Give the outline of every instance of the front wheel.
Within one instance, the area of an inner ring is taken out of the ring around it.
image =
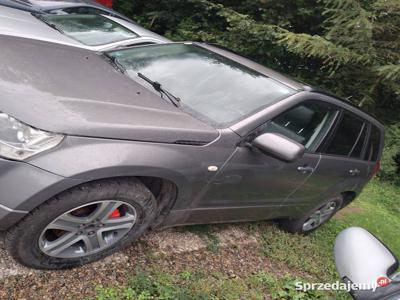
[[[308,212],[305,216],[295,219],[284,219],[279,222],[281,227],[285,230],[292,233],[307,234],[312,232],[330,220],[334,215],[337,211],[341,209],[343,202],[342,197],[337,197],[329,200]]]
[[[58,269],[74,267],[98,260],[113,253],[138,238],[149,227],[156,217],[157,203],[152,193],[140,182],[134,179],[117,179],[115,180],[107,180],[86,184],[65,192],[46,202],[33,211],[19,223],[8,231],[6,238],[6,246],[8,250],[15,259],[26,266],[41,269]]]

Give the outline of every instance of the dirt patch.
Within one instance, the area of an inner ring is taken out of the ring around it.
[[[203,239],[194,233],[181,231],[174,229],[167,229],[167,230],[151,233],[146,236],[141,240],[148,245],[150,249],[154,249],[154,252],[165,254],[172,253],[180,253],[200,250],[205,248],[206,244]]]
[[[347,216],[353,214],[358,214],[363,212],[363,210],[361,207],[349,206],[345,208],[336,213],[337,214],[333,217],[340,220],[345,218]]]
[[[219,241],[220,247],[234,246],[239,241],[241,246],[248,245],[258,246],[259,242],[258,239],[259,235],[255,232],[250,234],[248,231],[244,230],[238,225],[232,225],[225,228],[223,227],[217,228],[219,229],[214,232]]]

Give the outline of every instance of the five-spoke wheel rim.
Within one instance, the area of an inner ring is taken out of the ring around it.
[[[73,258],[87,256],[101,251],[110,247],[123,238],[131,229],[135,224],[137,220],[137,211],[133,206],[123,201],[111,200],[104,200],[83,205],[75,208],[61,215],[45,227],[39,238],[39,247],[47,256],[62,258]]]
[[[326,204],[317,210],[304,222],[303,227],[303,231],[306,232],[312,230],[316,228],[325,222],[336,212],[337,208],[337,202],[335,201],[331,201]]]

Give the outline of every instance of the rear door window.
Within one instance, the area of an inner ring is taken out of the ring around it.
[[[380,146],[380,141],[381,137],[379,129],[375,126],[371,125],[371,132],[370,137],[368,142],[365,156],[365,160],[372,161],[377,161],[378,159],[379,150]]]
[[[356,143],[350,153],[349,156],[353,158],[360,158],[364,147],[368,128],[367,123],[364,123],[363,128],[360,134]]]
[[[366,125],[365,121],[348,112],[344,112],[341,120],[333,134],[327,141],[324,146],[321,152],[326,154],[342,156],[347,156],[356,158],[360,158],[364,143],[366,135]]]

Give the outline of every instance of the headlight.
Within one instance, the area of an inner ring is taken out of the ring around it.
[[[0,113],[0,156],[10,159],[19,160],[24,160],[43,151],[50,149],[58,145],[63,140],[63,135],[51,133],[33,128],[27,125],[4,113]]]

